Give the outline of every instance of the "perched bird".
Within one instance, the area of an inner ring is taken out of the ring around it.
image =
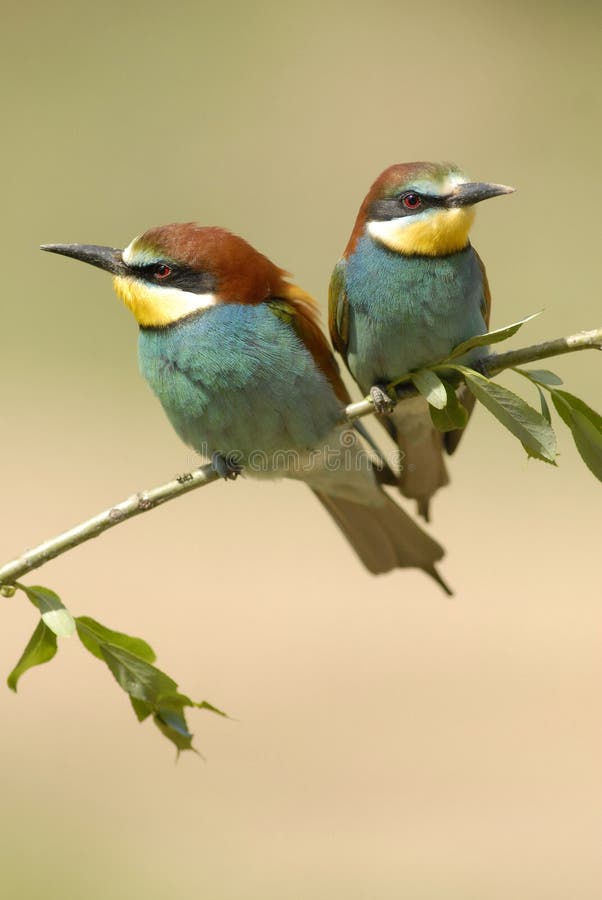
[[[483,264],[469,240],[469,231],[474,219],[474,205],[485,199],[513,192],[513,188],[497,184],[471,182],[455,165],[423,162],[392,165],[377,178],[361,205],[349,242],[332,275],[329,300],[329,323],[332,340],[362,391],[371,394],[379,411],[386,412],[388,404],[383,386],[409,372],[439,361],[464,340],[488,330],[491,297]],[[389,417],[380,418],[401,450],[400,489],[404,495],[417,500],[419,512],[428,520],[430,499],[437,489],[449,482],[442,450],[453,453],[462,433],[461,429],[443,434],[433,427],[425,400],[420,397],[400,402]],[[470,396],[461,398],[470,413],[474,401]]]
[[[218,474],[233,478],[242,469],[250,476],[273,478],[288,477],[306,482],[336,522],[368,570],[376,574],[407,565],[421,568],[449,592],[434,566],[444,553],[441,547],[383,491],[370,458],[357,439],[355,429],[341,423],[342,408],[350,399],[319,323],[315,300],[287,279],[287,274],[239,237],[223,229],[187,223],[153,228],[133,240],[125,250],[82,244],[43,245],[42,249],[86,262],[112,273],[116,291],[139,323],[139,365],[181,440],[212,460]]]

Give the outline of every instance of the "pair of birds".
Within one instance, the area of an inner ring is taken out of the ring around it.
[[[453,452],[462,432],[442,433],[433,428],[424,398],[405,399],[387,416],[383,386],[403,374],[441,359],[462,341],[488,330],[490,299],[485,270],[468,237],[476,202],[513,191],[504,185],[470,182],[456,166],[421,162],[393,165],[379,176],[364,199],[344,254],[335,268],[330,285],[329,321],[331,338],[363,393],[371,392],[382,421],[403,452],[401,475],[374,466],[357,438],[357,430],[342,422],[342,410],[350,399],[319,323],[316,302],[280,269],[241,238],[221,228],[182,223],[153,228],[133,240],[125,250],[82,244],[46,244],[41,249],[79,259],[112,273],[115,290],[139,322],[139,367],[182,440],[211,459],[219,474],[232,478],[242,469],[259,477],[292,477],[306,482],[333,518],[369,571],[376,574],[407,566],[420,567],[449,592],[435,566],[444,549],[383,491],[382,483],[398,483],[403,494],[417,501],[419,512],[428,519],[429,500],[448,480],[442,451]]]

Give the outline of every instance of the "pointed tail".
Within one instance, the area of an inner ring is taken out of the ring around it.
[[[434,563],[444,556],[444,549],[421,528],[411,517],[383,492],[382,496],[385,502],[381,505],[370,506],[353,502],[346,499],[314,490],[316,496],[332,517],[368,570],[374,574],[382,574],[395,568],[416,567],[421,569],[435,580],[449,596],[453,593],[438,573]]]
[[[401,471],[398,485],[403,495],[416,500],[419,514],[428,522],[430,518],[430,500],[436,491],[450,482],[443,456],[442,433],[433,428],[420,440],[411,442],[398,430],[397,441],[401,455]]]
[[[432,426],[426,403],[421,397],[401,403],[390,417],[378,417],[381,422],[400,449],[400,465],[399,488],[403,495],[417,501],[418,513],[429,522],[429,508],[431,499],[438,489],[450,483],[444,459],[444,435]]]

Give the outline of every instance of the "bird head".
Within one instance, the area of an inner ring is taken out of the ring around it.
[[[460,251],[468,245],[468,234],[474,219],[474,206],[483,200],[496,196],[513,192],[514,188],[498,184],[471,181],[454,164],[417,162],[392,165],[375,180],[361,207],[345,255],[352,254],[360,238],[366,233],[373,239],[393,251],[405,255],[441,256]]]
[[[124,250],[104,246],[80,244],[44,244],[41,249],[87,262],[112,274],[115,290],[142,327],[164,327],[218,303],[241,303],[258,304],[273,296],[281,296],[293,287],[284,280],[287,274],[240,237],[222,228],[198,226],[194,222],[156,227],[133,239]]]

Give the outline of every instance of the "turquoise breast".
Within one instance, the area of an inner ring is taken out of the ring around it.
[[[349,311],[348,366],[365,392],[375,383],[385,383],[410,371],[443,358],[452,348],[470,337],[487,331],[483,313],[485,305],[483,279],[475,252],[470,246],[461,252],[443,257],[406,257],[393,252],[364,235],[359,241],[355,251],[346,261],[345,277]]]
[[[237,453],[244,464],[253,452],[271,454],[281,451],[311,449],[324,440],[339,417],[341,405],[327,380],[316,366],[311,355],[297,337],[292,327],[274,314],[268,304],[250,305],[226,304],[215,306],[166,328],[140,330],[139,357],[140,370],[159,399],[171,423],[182,440],[204,455]]]

